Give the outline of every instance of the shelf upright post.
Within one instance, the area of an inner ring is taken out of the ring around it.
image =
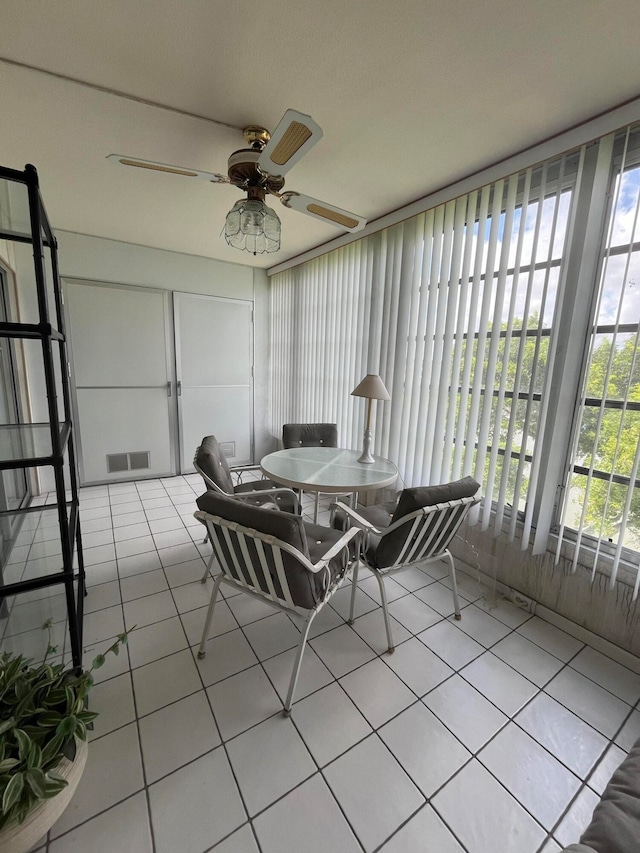
[[[73,550],[67,508],[64,477],[64,461],[53,358],[51,327],[49,316],[42,230],[44,225],[42,213],[44,209],[40,195],[38,175],[34,166],[29,164],[25,166],[28,193],[33,246],[34,269],[36,282],[45,382],[49,416],[53,466],[63,562],[63,572],[67,606],[73,665],[80,668],[82,664],[82,642],[79,615],[82,611],[82,604],[76,606],[73,582]],[[66,445],[70,449],[69,460],[73,496],[77,502],[77,491],[75,485],[71,434]],[[52,260],[55,256],[56,250],[52,233],[46,222],[48,239]],[[56,276],[52,283],[56,299],[56,308],[59,319],[58,294],[60,283]],[[83,568],[80,572],[78,598],[82,600],[83,586]],[[68,375],[62,369],[62,388],[67,389]],[[65,421],[70,422],[69,412],[66,407],[67,399],[65,394]],[[52,272],[57,276],[57,267],[52,264]],[[82,559],[79,547],[79,566]]]

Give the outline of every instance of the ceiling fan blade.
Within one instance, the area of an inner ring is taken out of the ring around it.
[[[294,110],[288,109],[271,136],[270,140],[262,152],[257,162],[258,167],[269,175],[282,176],[300,160],[323,136],[322,129],[315,123],[311,117]]]
[[[117,154],[110,154],[105,159],[120,165],[130,166],[184,176],[197,178],[211,182],[218,183],[230,183],[229,178],[225,175],[217,173],[212,173],[150,161],[140,159]]]
[[[285,206],[345,229],[352,232],[362,230],[368,221],[360,216],[306,195],[292,192],[282,193],[281,200]]]

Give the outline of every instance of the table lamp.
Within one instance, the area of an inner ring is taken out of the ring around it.
[[[381,400],[390,400],[390,396],[384,384],[379,375],[373,374],[367,374],[365,377],[351,393],[352,396],[367,398],[367,408],[366,419],[363,442],[363,451],[357,462],[369,464],[374,462],[374,458],[371,453],[371,442],[372,438],[371,423],[372,400],[376,399]]]

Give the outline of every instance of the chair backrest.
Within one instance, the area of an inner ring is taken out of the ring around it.
[[[401,493],[400,499],[392,517],[390,526],[383,532],[375,550],[375,562],[381,568],[389,568],[430,558],[444,553],[457,532],[470,508],[480,500],[475,496],[480,486],[471,476],[451,483],[435,486],[406,489]]]
[[[283,445],[285,449],[303,446],[314,447],[319,446],[338,447],[338,432],[336,423],[291,423],[283,425]]]
[[[196,451],[194,459],[194,466],[201,475],[208,489],[213,489],[227,495],[233,495],[234,489],[230,469],[218,442],[214,435],[203,437],[201,444]]]
[[[196,499],[200,512],[195,515],[207,526],[215,554],[223,572],[232,582],[288,608],[313,609],[323,598],[330,580],[329,570],[313,572],[304,525],[300,516],[267,510],[210,491]]]

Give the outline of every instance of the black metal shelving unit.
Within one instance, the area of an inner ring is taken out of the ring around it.
[[[18,211],[16,217],[8,209],[0,219],[0,239],[11,242],[32,244],[33,250],[33,276],[35,281],[38,323],[0,322],[0,337],[39,341],[42,348],[42,363],[49,419],[45,422],[0,425],[0,470],[52,467],[55,484],[56,504],[37,505],[0,512],[0,517],[33,513],[57,514],[61,547],[60,565],[58,570],[0,585],[0,605],[7,598],[31,591],[59,585],[65,592],[69,635],[73,667],[82,666],[82,632],[85,579],[80,528],[78,490],[63,304],[58,267],[56,240],[51,229],[40,193],[38,175],[34,166],[28,164],[23,171],[0,167],[0,183],[4,182],[5,197],[19,199],[14,206]],[[59,372],[56,378],[56,356],[59,360]],[[74,556],[78,566],[74,570]],[[58,390],[62,398],[61,409]]]

